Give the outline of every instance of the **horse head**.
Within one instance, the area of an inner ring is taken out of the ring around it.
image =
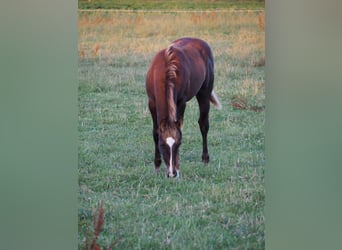
[[[159,126],[159,147],[166,165],[166,175],[169,177],[179,177],[179,152],[179,148],[181,144],[182,134],[180,129],[181,125],[179,121],[167,121],[163,120]]]

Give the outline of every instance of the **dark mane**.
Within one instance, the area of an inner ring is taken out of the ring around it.
[[[176,83],[178,67],[177,65],[178,63],[176,55],[174,46],[172,44],[165,49],[166,70],[165,74],[166,82],[166,95],[167,105],[168,109],[169,121],[175,121],[177,120],[176,115],[177,109],[176,111],[176,106],[174,92],[174,88]]]

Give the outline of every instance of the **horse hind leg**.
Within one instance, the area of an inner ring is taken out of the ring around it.
[[[205,164],[209,162],[209,156],[207,144],[207,136],[209,129],[209,118],[210,102],[208,97],[204,97],[200,95],[196,96],[199,106],[199,110],[200,114],[198,121],[199,126],[202,136],[203,149],[202,156],[202,160]]]

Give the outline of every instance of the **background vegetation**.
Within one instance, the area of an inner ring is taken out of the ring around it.
[[[181,10],[192,10],[215,9],[228,9],[226,8],[235,9],[264,9],[264,0],[198,0],[194,1],[180,0],[165,1],[159,0],[121,0],[117,1],[107,0],[79,0],[78,5],[79,9],[130,9],[136,10],[147,9],[172,10],[176,9]]]
[[[79,210],[78,215],[79,237],[79,248],[83,249],[85,237],[92,229],[93,211],[102,202],[105,211],[103,229],[98,238],[98,245],[104,247],[114,242],[119,249],[264,249],[264,149],[265,93],[264,70],[264,23],[263,12],[193,12],[189,13],[125,12],[85,12],[79,11],[79,169]],[[215,90],[223,105],[223,110],[211,109],[210,118],[211,125],[208,140],[211,162],[206,166],[201,163],[201,137],[197,122],[198,108],[195,100],[189,101],[185,114],[182,145],[180,151],[182,179],[176,181],[154,173],[153,156],[152,123],[148,109],[144,83],[146,71],[154,54],[175,39],[183,36],[201,37],[211,45],[215,61]]]

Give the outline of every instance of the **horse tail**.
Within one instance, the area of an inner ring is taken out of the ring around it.
[[[177,120],[176,115],[176,107],[174,95],[174,91],[175,83],[177,76],[177,69],[178,71],[177,63],[174,46],[171,43],[171,45],[167,47],[165,51],[166,69],[166,97],[169,116],[170,121],[175,121]]]
[[[210,96],[210,101],[212,102],[215,107],[216,105],[216,108],[220,109],[218,110],[222,109],[222,106],[219,100],[214,91],[213,89]]]

